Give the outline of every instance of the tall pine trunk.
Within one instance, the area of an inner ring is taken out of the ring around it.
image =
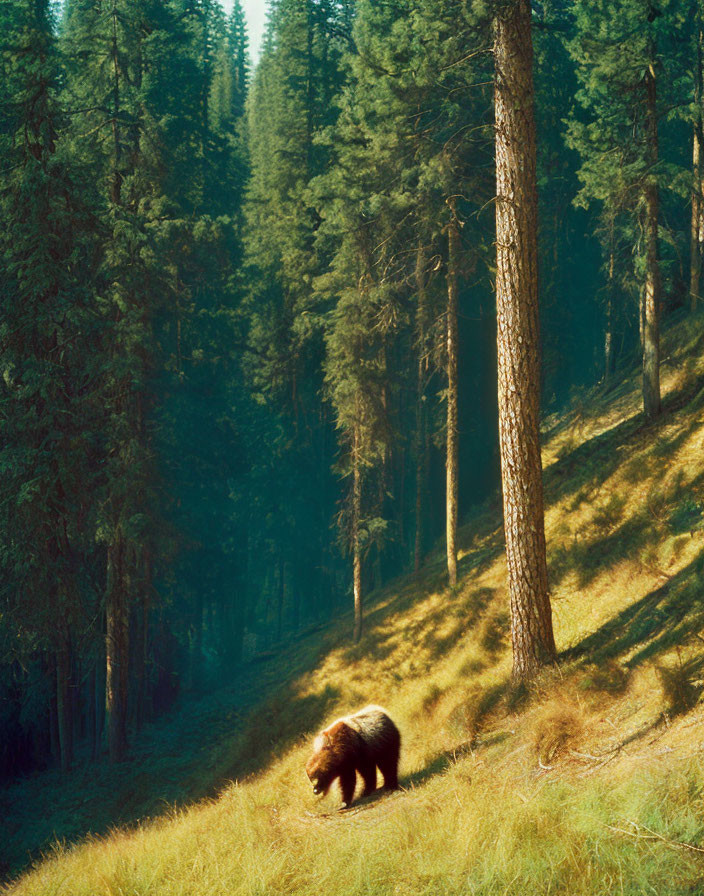
[[[106,698],[105,707],[109,755],[112,762],[123,760],[127,749],[128,670],[129,650],[129,584],[127,546],[119,528],[108,550],[108,564],[106,606]]]
[[[447,301],[446,320],[447,388],[446,451],[446,538],[448,579],[451,587],[457,584],[457,531],[458,499],[458,267],[459,245],[459,223],[453,201],[450,205],[451,211],[451,219],[448,228]]]
[[[96,760],[98,753],[98,744],[96,738],[96,701],[97,673],[96,664],[93,660],[88,677],[88,686],[86,712],[86,731],[90,748],[91,759]]]
[[[60,638],[56,653],[56,700],[60,758],[61,771],[65,772],[69,771],[73,763],[74,739],[73,705],[71,687],[72,656],[70,639],[67,633],[63,633]]]
[[[648,170],[644,188],[646,269],[644,304],[643,360],[643,391],[644,411],[647,418],[652,419],[660,413],[661,405],[659,367],[659,326],[660,280],[658,253],[658,207],[659,201],[655,167],[658,161],[658,130],[656,100],[656,82],[653,62],[645,73],[645,85],[647,101],[647,124]]]
[[[138,571],[139,575],[139,597],[132,616],[133,667],[131,676],[133,697],[132,714],[132,721],[136,730],[140,731],[146,719],[148,654],[149,636],[149,611],[151,599],[151,558],[150,553],[147,549],[143,549]]]
[[[46,654],[44,661],[44,667],[51,686],[50,690],[49,711],[49,739],[51,758],[54,763],[60,763],[61,757],[58,718],[58,710],[57,705],[58,701],[57,670],[56,653]]]
[[[353,440],[353,479],[352,502],[352,529],[351,533],[353,564],[354,629],[354,642],[358,643],[361,639],[363,628],[362,566],[360,532],[362,487],[360,463],[360,442],[359,423],[355,421]]]
[[[548,596],[539,423],[540,375],[537,250],[537,202],[531,19],[530,0],[514,0],[503,5],[495,23],[495,110],[497,189],[496,218],[497,240],[497,310],[500,444],[506,548],[511,612],[514,679],[529,678],[543,665],[556,660],[550,601]]]
[[[691,200],[692,204],[691,219],[690,260],[690,300],[692,313],[698,309],[702,256],[702,219],[703,211],[701,156],[703,135],[702,106],[702,91],[703,83],[702,57],[704,38],[704,27],[701,21],[701,12],[698,7],[697,47],[694,78],[694,103],[695,109],[693,127],[693,160]]]
[[[615,223],[612,217],[610,228],[609,262],[608,273],[606,320],[604,347],[604,384],[609,385],[615,368],[614,336],[615,294]]]
[[[416,413],[416,439],[415,450],[416,472],[414,569],[417,573],[422,566],[424,548],[425,500],[427,489],[426,415],[427,325],[426,260],[425,252],[422,247],[417,250],[415,276],[417,295],[417,339],[418,343]]]
[[[285,598],[285,565],[282,552],[279,552],[278,563],[278,578],[277,582],[278,586],[277,593],[277,641],[280,642],[283,636],[283,618]]]

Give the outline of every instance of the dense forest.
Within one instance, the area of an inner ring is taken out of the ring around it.
[[[187,692],[201,693],[259,655],[340,614],[350,613],[350,639],[363,639],[365,595],[398,574],[421,569],[431,546],[446,544],[448,583],[457,582],[457,520],[503,485],[516,676],[554,659],[542,524],[539,419],[597,383],[611,390],[623,365],[642,357],[644,416],[660,414],[659,333],[662,319],[698,310],[704,230],[701,145],[704,6],[695,0],[543,0],[383,0],[272,0],[260,60],[253,67],[240,0],[227,16],[216,0],[10,0],[0,8],[0,778],[109,756],[121,760],[134,733]]]

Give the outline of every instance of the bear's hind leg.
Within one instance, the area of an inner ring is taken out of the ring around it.
[[[395,790],[399,788],[398,777],[398,758],[385,758],[379,762],[379,768],[384,779],[384,788],[391,790]]]
[[[376,772],[376,764],[370,759],[366,759],[358,764],[358,769],[364,781],[364,788],[363,795],[368,795],[375,791],[377,783]]]
[[[340,776],[340,784],[342,799],[342,808],[349,806],[353,799],[356,783],[356,771],[353,767],[342,772]]]

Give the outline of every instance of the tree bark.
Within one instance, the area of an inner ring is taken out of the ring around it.
[[[646,273],[644,303],[643,382],[644,411],[647,418],[652,419],[660,413],[661,405],[659,367],[659,328],[660,278],[658,254],[658,189],[655,169],[658,159],[658,130],[656,100],[656,82],[654,68],[652,62],[645,74],[647,105],[648,172],[646,176],[644,189],[645,213]]]
[[[285,597],[285,566],[282,552],[279,553],[278,564],[278,589],[277,612],[277,641],[280,642],[283,636],[283,617]]]
[[[614,321],[615,268],[615,247],[614,243],[615,237],[614,232],[615,226],[612,219],[610,230],[609,264],[608,273],[607,296],[606,323],[604,345],[604,382],[607,386],[611,380],[615,367],[614,341],[613,337]]]
[[[417,574],[423,563],[425,527],[425,500],[427,489],[426,415],[427,347],[427,325],[426,258],[424,249],[420,247],[417,252],[415,276],[417,295],[417,339],[418,343],[416,415],[416,442],[415,447],[416,459],[415,533],[414,556],[414,569]]]
[[[540,408],[540,363],[537,252],[537,202],[531,16],[529,0],[511,0],[500,11],[495,22],[495,108],[497,191],[496,216],[497,240],[497,310],[500,444],[506,548],[511,612],[514,679],[522,680],[534,675],[541,666],[555,661],[556,655],[547,580],[539,422]]]
[[[458,268],[459,242],[459,223],[454,202],[450,202],[451,218],[448,228],[447,301],[446,320],[447,388],[446,451],[446,537],[448,580],[451,587],[455,586],[457,582],[458,447]]]
[[[112,762],[123,760],[127,750],[128,661],[129,653],[129,612],[128,603],[129,577],[127,573],[127,552],[124,538],[119,528],[108,550],[108,567],[106,603],[106,715],[109,755]]]
[[[352,530],[353,578],[354,613],[354,642],[358,643],[361,639],[363,627],[362,567],[360,533],[362,485],[359,453],[360,444],[359,424],[355,422],[353,441],[353,482],[352,505]]]
[[[47,654],[44,663],[45,670],[49,678],[51,683],[49,707],[49,741],[52,761],[60,764],[61,756],[58,719],[57,698],[58,693],[57,682],[57,666],[55,654]]]
[[[700,20],[697,30],[697,49],[695,65],[694,90],[695,115],[693,125],[693,144],[692,197],[690,260],[690,306],[692,312],[696,312],[699,305],[699,294],[702,258],[702,183],[701,154],[703,135],[702,106],[702,54],[704,39],[704,29]],[[698,7],[698,15],[701,19],[701,13]]]
[[[140,591],[138,603],[134,610],[132,632],[133,651],[132,688],[134,697],[132,708],[132,722],[136,731],[140,731],[146,719],[147,685],[148,652],[149,636],[149,612],[151,597],[151,555],[145,548],[142,552],[141,561],[138,570],[140,577],[139,587]]]
[[[57,714],[60,756],[60,763],[62,772],[68,772],[71,768],[73,761],[74,738],[73,709],[71,690],[71,649],[70,638],[66,635],[62,635],[57,649],[56,658]]]

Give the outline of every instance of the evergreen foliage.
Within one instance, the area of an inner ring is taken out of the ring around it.
[[[484,0],[272,0],[261,56],[251,59],[242,0],[225,12],[217,0],[25,0],[0,4],[0,647],[0,776],[75,760],[77,752],[125,754],[129,735],[187,691],[200,691],[311,626],[356,606],[356,635],[362,638],[364,595],[423,559],[436,540],[447,540],[449,582],[457,573],[456,520],[499,488],[496,355],[492,18],[500,7]],[[698,289],[687,265],[701,254],[701,164],[691,160],[701,121],[700,7],[678,0],[544,0],[532,12],[535,59],[543,405],[553,412],[584,385],[619,382],[619,368],[642,343],[646,413],[656,416],[657,322],[682,307]]]

